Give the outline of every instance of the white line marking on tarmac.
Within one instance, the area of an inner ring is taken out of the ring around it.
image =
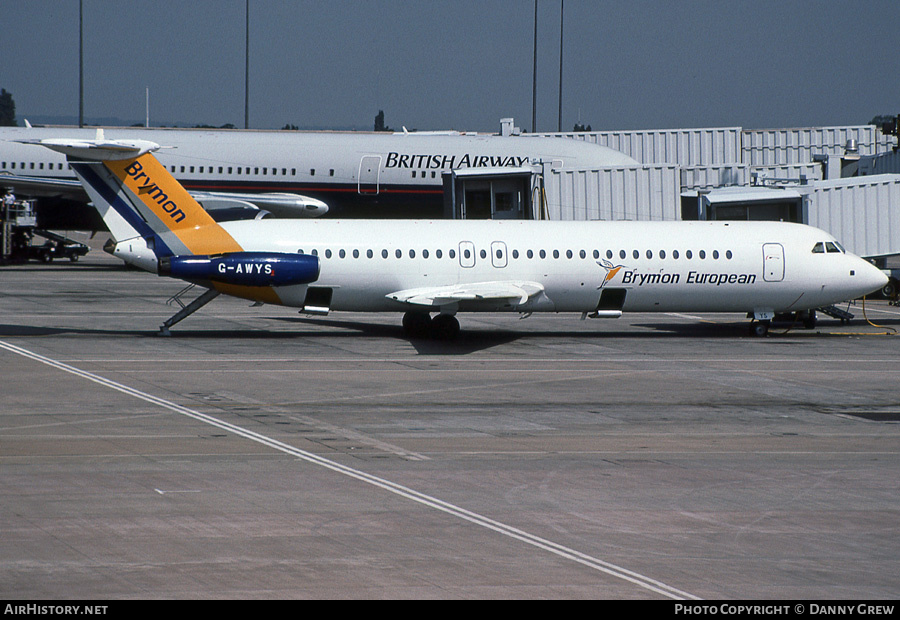
[[[526,532],[390,481],[341,464],[202,413],[44,356],[0,340],[0,348],[133,397],[240,436],[297,458],[369,484],[405,498],[538,548],[672,599],[700,599],[693,595],[648,577]]]

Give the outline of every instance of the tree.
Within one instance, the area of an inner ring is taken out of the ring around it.
[[[384,114],[383,110],[379,110],[379,111],[375,118],[374,130],[377,132],[380,131],[392,131],[392,129],[384,125]]]
[[[11,94],[4,89],[0,89],[0,126],[16,126],[17,124],[15,117],[15,104]]]

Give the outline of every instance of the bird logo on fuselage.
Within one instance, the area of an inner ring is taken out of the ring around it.
[[[596,261],[602,268],[606,270],[606,274],[598,289],[601,289],[613,279],[620,269],[621,270],[625,265],[615,265],[611,262],[605,259],[601,259]]]

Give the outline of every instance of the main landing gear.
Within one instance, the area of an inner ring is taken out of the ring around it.
[[[428,312],[411,312],[404,313],[402,323],[405,334],[412,338],[443,340],[453,340],[458,336],[460,329],[459,323],[455,316],[448,314],[439,314],[432,318]]]

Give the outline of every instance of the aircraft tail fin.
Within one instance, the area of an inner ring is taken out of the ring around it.
[[[94,140],[64,139],[41,140],[36,143],[68,155],[67,159],[101,215],[116,219],[108,212],[113,211],[141,236],[158,257],[178,255],[203,255],[243,251],[238,244],[202,207],[152,154],[160,146],[152,142],[141,140],[106,140],[101,129]]]

